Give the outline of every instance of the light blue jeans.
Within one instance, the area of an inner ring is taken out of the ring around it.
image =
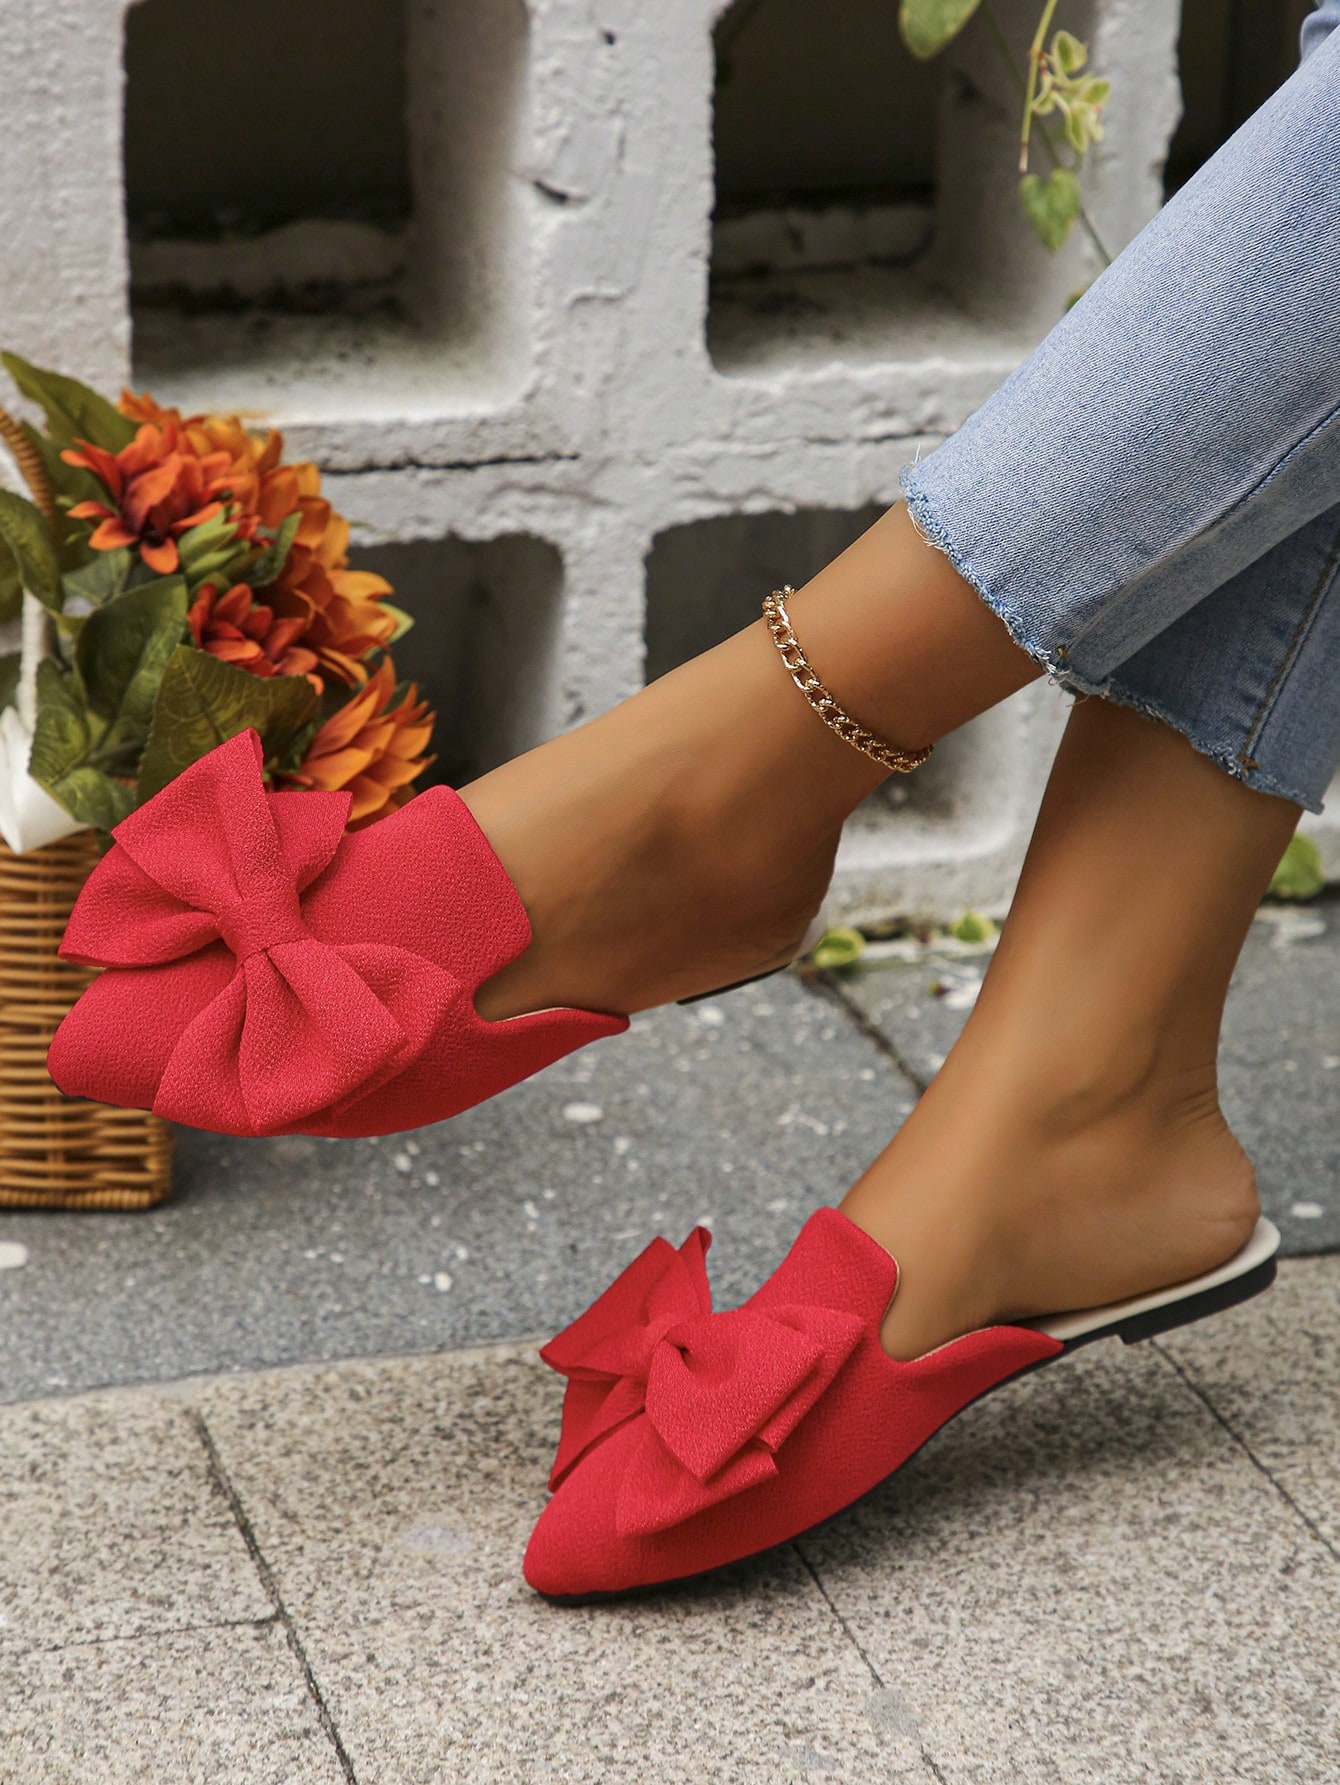
[[[900,480],[913,521],[1005,622],[1013,638],[1065,688],[1104,696],[1167,721],[1234,777],[1318,811],[1340,760],[1340,30],[1340,0],[1324,0],[1303,25],[1300,68],[1173,197],[977,413]]]

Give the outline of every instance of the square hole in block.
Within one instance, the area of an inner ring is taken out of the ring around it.
[[[1195,5],[1182,5],[1178,49],[1178,69],[1184,109],[1169,148],[1164,177],[1165,192],[1169,195],[1184,183],[1298,67],[1302,22],[1313,9],[1314,0],[1197,0]]]
[[[398,675],[416,681],[438,714],[433,743],[438,758],[419,783],[459,785],[561,730],[557,667],[563,592],[561,555],[551,544],[530,535],[510,535],[477,544],[455,537],[362,547],[350,554],[356,567],[382,574],[394,587],[393,601],[413,616],[415,624],[392,648]]]
[[[875,504],[853,510],[819,509],[714,518],[669,529],[656,537],[646,565],[646,674],[649,681],[729,636],[759,618],[761,599],[768,590],[788,582],[799,588],[883,514],[885,505]],[[977,747],[968,728],[937,746],[935,753],[912,774],[891,776],[848,821],[852,839],[877,840],[902,814],[913,815],[918,823],[941,827],[957,823],[973,801],[972,787],[963,770]],[[786,678],[779,659],[778,676]]]
[[[1019,110],[987,21],[975,18],[947,51],[925,63],[914,59],[901,42],[895,0],[846,0],[837,10],[826,0],[736,0],[716,26],[715,181],[708,347],[720,372],[748,376],[850,363],[1019,355],[1061,314],[1057,279],[1079,284],[1068,244],[1061,271],[1029,232],[1016,197]],[[1033,0],[1002,0],[997,13],[1016,60],[1022,62],[1038,18]],[[1080,0],[1065,24],[1083,36],[1091,20],[1091,0]]]
[[[125,16],[125,172],[135,380],[185,408],[250,409],[301,419],[419,414],[490,406],[504,399],[525,371],[520,183],[508,179],[523,105],[527,20],[522,0],[234,0],[223,14],[210,0],[136,0]]]

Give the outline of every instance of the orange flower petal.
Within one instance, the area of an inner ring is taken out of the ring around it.
[[[361,777],[352,783],[351,788],[353,796],[348,822],[354,823],[379,811],[387,804],[386,790],[373,781]]]
[[[235,584],[216,602],[215,613],[218,618],[236,624],[249,613],[252,603],[252,592],[246,584]]]
[[[141,543],[140,554],[146,565],[161,575],[170,574],[179,567],[179,555],[175,542],[170,539],[158,545]],[[130,544],[134,541],[128,536],[122,543]]]
[[[351,601],[366,601],[393,594],[393,587],[385,578],[371,572],[339,568],[331,573],[330,579],[337,592]]]
[[[114,550],[135,544],[136,536],[117,518],[108,518],[90,535],[89,544],[97,550]]]
[[[342,789],[366,769],[373,757],[369,751],[350,748],[315,757],[309,756],[301,765],[304,772],[313,776],[315,784],[330,789]]]
[[[383,756],[377,762],[372,772],[380,783],[389,788],[407,785],[417,778],[424,765],[419,761],[401,763],[388,756]]]
[[[200,646],[203,633],[208,623],[213,605],[215,592],[213,585],[206,583],[202,587],[188,610],[187,621],[196,645]]]
[[[255,641],[220,632],[211,635],[206,646],[209,653],[226,662],[247,663],[265,656]]]
[[[223,511],[223,504],[219,501],[214,501],[179,519],[172,523],[174,531],[180,533],[214,518]]]
[[[164,501],[172,492],[178,480],[180,460],[172,454],[168,459],[138,473],[129,483],[123,499],[123,506],[131,522],[141,522],[151,509]]]

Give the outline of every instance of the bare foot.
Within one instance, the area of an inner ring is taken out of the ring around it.
[[[1253,1168],[1218,1107],[1212,1068],[1134,1094],[1092,1099],[1086,1112],[1055,1093],[1003,1106],[988,1095],[974,1107],[955,1083],[936,1080],[898,1137],[849,1195],[843,1210],[898,1258],[901,1280],[881,1331],[886,1348],[895,1358],[912,1359],[957,1336],[997,1321],[1024,1320],[1103,1304],[1168,1286],[1216,1267],[1245,1245],[1260,1214]]]
[[[790,961],[826,892],[844,816],[883,776],[884,771],[834,736],[805,706],[776,662],[774,646],[759,625],[660,680],[603,716],[508,763],[460,791],[519,890],[535,937],[524,954],[482,988],[475,1002],[489,1020],[559,1004],[625,1014],[730,984]]]

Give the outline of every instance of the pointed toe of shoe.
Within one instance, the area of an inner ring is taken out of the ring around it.
[[[639,1586],[637,1559],[614,1531],[612,1494],[600,1491],[602,1471],[580,1469],[550,1498],[533,1531],[524,1557],[523,1572],[527,1584],[540,1595],[553,1600],[582,1599]]]
[[[628,1528],[628,1482],[638,1475],[650,1435],[644,1418],[605,1439],[567,1475],[544,1509],[531,1535],[522,1571],[528,1584],[544,1597],[559,1601],[608,1597],[666,1583],[697,1571],[695,1533],[690,1532],[687,1544],[682,1530],[651,1532]]]

